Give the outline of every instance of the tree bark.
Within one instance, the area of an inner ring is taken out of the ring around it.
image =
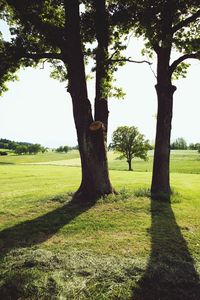
[[[92,201],[99,197],[114,192],[110,182],[108,171],[104,133],[104,126],[101,121],[98,123],[94,122],[91,110],[91,105],[88,99],[84,63],[84,59],[81,44],[80,25],[79,8],[79,4],[78,0],[65,0],[66,16],[66,49],[63,51],[67,61],[65,63],[68,71],[69,83],[69,91],[71,95],[73,106],[73,112],[77,134],[82,168],[82,180],[79,188],[75,195],[75,197],[85,201]]]
[[[156,88],[158,103],[157,119],[156,136],[154,157],[153,170],[151,190],[151,194],[152,198],[160,200],[169,201],[171,192],[170,185],[170,148],[171,126],[173,107],[173,95],[176,89],[176,87],[172,85],[171,80],[171,76],[169,73],[169,69],[170,49],[161,49],[158,55],[157,83]]]
[[[132,168],[132,161],[131,160],[127,160],[129,169],[127,170],[132,171],[133,171]]]
[[[98,44],[96,52],[96,86],[95,109],[95,120],[100,121],[104,124],[105,130],[105,140],[107,140],[108,114],[109,114],[108,108],[107,93],[105,89],[105,83],[108,79],[108,65],[107,67],[108,52],[109,36],[108,21],[106,11],[105,0],[94,1],[95,13],[95,28],[96,36]]]

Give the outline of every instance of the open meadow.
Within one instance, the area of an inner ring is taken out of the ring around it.
[[[133,172],[127,171],[127,161],[117,159],[117,155],[109,152],[109,164],[111,181],[119,193],[114,196],[109,196],[98,200],[95,204],[79,205],[70,201],[73,193],[79,186],[81,173],[79,156],[77,151],[73,150],[64,155],[51,152],[35,155],[10,155],[0,158],[0,248],[1,252],[0,279],[0,299],[96,299],[100,300],[115,299],[143,299],[148,300],[167,299],[200,299],[200,155],[195,151],[172,151],[171,160],[171,185],[174,190],[170,204],[151,200],[148,196],[151,181],[152,159],[153,152],[150,150],[148,162],[137,159],[133,161]]]

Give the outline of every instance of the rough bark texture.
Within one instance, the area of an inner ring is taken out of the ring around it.
[[[165,200],[169,200],[171,192],[170,185],[169,173],[170,171],[169,167],[170,161],[170,146],[171,126],[173,106],[173,95],[176,87],[172,85],[171,81],[171,77],[169,74],[169,69],[170,49],[161,49],[158,55],[157,86],[156,84],[157,97],[158,101],[157,122],[156,135],[155,148],[153,168],[153,173],[151,190],[152,198],[156,199]]]
[[[66,58],[66,65],[68,70],[69,82],[69,91],[71,95],[73,106],[73,112],[77,134],[82,168],[82,181],[80,187],[75,195],[78,198],[88,201],[93,201],[98,197],[107,194],[112,193],[113,191],[109,178],[105,144],[104,139],[104,129],[103,125],[95,130],[91,130],[91,124],[93,123],[93,119],[91,109],[91,105],[87,95],[86,79],[84,65],[84,60],[81,45],[80,27],[79,8],[78,1],[67,0],[65,1],[66,15],[66,52],[64,51]]]

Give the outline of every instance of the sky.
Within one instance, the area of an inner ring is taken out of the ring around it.
[[[25,69],[18,72],[19,81],[8,83],[9,90],[0,99],[0,138],[6,138],[12,140],[39,143],[44,146],[53,148],[62,145],[68,145],[72,146],[77,145],[77,141],[75,127],[72,114],[72,105],[70,96],[66,90],[66,84],[61,83],[56,80],[49,78],[50,66],[46,63],[43,68],[34,69],[30,68]],[[138,64],[128,63],[119,69],[116,74],[116,85],[122,87],[126,94],[124,100],[109,99],[109,124],[108,141],[110,142],[113,131],[119,126],[135,126],[153,143],[155,136],[157,101],[155,89],[156,79],[151,69],[148,64]],[[200,62],[196,60],[189,60],[192,64],[190,68],[186,79],[180,79],[173,83],[177,86],[177,90],[174,95],[174,104],[172,128],[172,140],[180,137],[184,137],[188,143],[200,142],[200,80]],[[134,39],[129,44],[127,55],[136,60],[147,59],[140,55],[142,44],[141,40]],[[89,99],[93,102],[94,96],[94,79],[88,82]],[[4,32],[5,36],[9,36],[7,30],[4,24],[0,21],[0,31]],[[156,70],[156,64],[155,60],[152,69]]]

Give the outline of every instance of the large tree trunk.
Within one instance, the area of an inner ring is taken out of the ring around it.
[[[79,5],[78,0],[65,0],[66,16],[66,51],[64,51],[64,55],[66,55],[66,64],[68,72],[69,82],[69,91],[72,97],[73,111],[77,134],[82,168],[82,179],[80,187],[75,196],[86,201],[91,201],[102,195],[108,194],[113,192],[113,190],[109,179],[105,145],[104,138],[104,125],[100,122],[94,122],[92,115],[90,102],[88,99],[83,54],[81,44],[80,28]]]
[[[154,158],[151,191],[152,198],[160,200],[169,201],[171,192],[170,185],[170,146],[171,126],[173,106],[173,95],[176,87],[172,85],[171,81],[171,77],[169,71],[169,65],[170,51],[165,50],[161,49],[160,53],[158,55],[158,62],[157,83],[156,87],[158,103],[157,120],[156,136]]]

